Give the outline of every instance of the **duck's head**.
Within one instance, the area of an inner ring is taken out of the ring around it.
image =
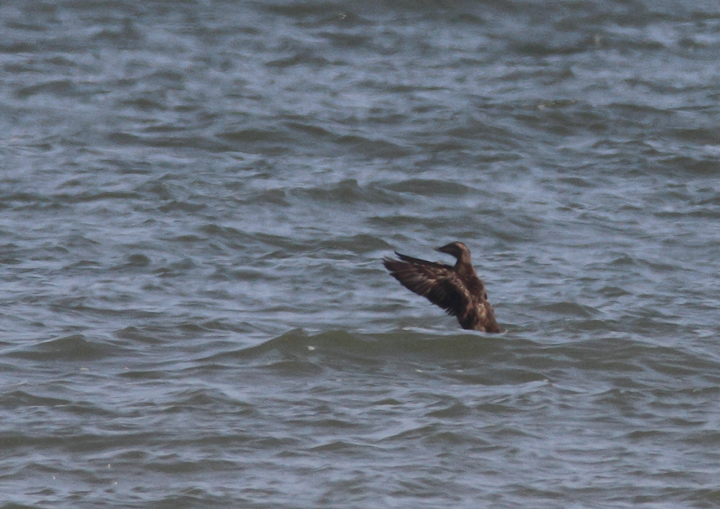
[[[455,241],[444,246],[437,248],[436,247],[436,251],[442,252],[453,256],[460,262],[465,262],[470,263],[470,252],[466,245],[459,241]]]

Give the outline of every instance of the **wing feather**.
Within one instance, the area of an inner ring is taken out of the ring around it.
[[[445,264],[427,261],[396,253],[402,260],[395,260],[391,258],[385,258],[383,262],[390,274],[404,286],[415,293],[425,297],[431,302],[444,309],[451,316],[461,316],[467,313],[467,304],[473,300],[468,290],[458,277],[453,267]]]

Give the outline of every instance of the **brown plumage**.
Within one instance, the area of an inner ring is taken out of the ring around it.
[[[410,290],[444,309],[450,316],[456,316],[462,328],[497,333],[501,330],[494,316],[493,308],[487,299],[487,295],[483,281],[478,276],[471,263],[471,257],[468,249],[462,242],[453,242],[435,250],[452,255],[457,259],[455,266],[413,258],[396,252],[400,260],[384,258],[383,263],[393,277]]]

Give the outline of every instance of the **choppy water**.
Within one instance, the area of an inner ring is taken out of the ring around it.
[[[2,508],[39,507],[405,507],[420,508],[533,507],[716,507],[720,505],[720,171],[720,8],[716,2],[556,2],[508,0],[495,2],[79,2],[11,2],[0,7],[0,275],[0,488]],[[470,247],[506,334],[488,335],[460,330],[455,319],[396,284],[379,261],[394,250],[437,260],[432,247],[460,239]]]

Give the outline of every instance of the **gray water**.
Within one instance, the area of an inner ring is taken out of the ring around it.
[[[421,508],[720,507],[720,167],[720,6],[715,2],[600,1],[368,2],[95,1],[9,2],[0,7],[0,289],[0,508],[356,507]],[[380,262],[393,251],[451,262],[431,249],[455,239],[468,244],[505,333],[494,335],[460,330],[456,320],[397,284]]]

